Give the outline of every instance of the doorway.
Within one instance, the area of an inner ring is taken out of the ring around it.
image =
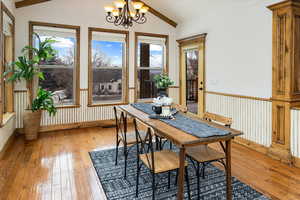
[[[180,104],[188,107],[188,112],[201,117],[205,111],[205,61],[204,63],[205,56],[204,52],[205,52],[205,35],[201,35],[196,38],[192,37],[191,39],[187,39],[179,40],[180,52]]]

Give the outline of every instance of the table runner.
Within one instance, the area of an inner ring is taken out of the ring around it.
[[[207,124],[197,120],[192,119],[180,113],[175,114],[175,119],[157,119],[164,122],[174,127],[192,135],[197,137],[204,138],[215,136],[222,136],[226,135],[230,133],[229,131],[220,129],[210,126]],[[152,104],[146,103],[132,103],[131,106],[146,113],[150,115],[155,114],[153,110],[152,109]]]

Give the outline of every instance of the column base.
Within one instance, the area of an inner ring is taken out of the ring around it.
[[[267,155],[274,159],[279,160],[284,163],[287,164],[293,164],[293,156],[292,156],[290,151],[286,149],[281,148],[276,145],[276,148],[273,144],[269,149],[267,153]]]

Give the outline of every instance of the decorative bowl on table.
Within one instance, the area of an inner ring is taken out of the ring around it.
[[[169,119],[173,118],[171,107],[172,103],[173,103],[173,99],[168,97],[156,97],[158,98],[154,98],[153,103],[152,109],[155,113],[155,115],[151,115],[150,118],[163,119]]]

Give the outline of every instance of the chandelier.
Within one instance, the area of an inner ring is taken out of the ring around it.
[[[114,6],[105,6],[104,8],[107,14],[106,17],[106,21],[110,23],[114,23],[114,25],[118,26],[122,25],[126,28],[128,28],[132,26],[134,21],[135,23],[141,24],[146,23],[147,19],[145,15],[148,11],[149,7],[145,6],[142,2],[137,1],[133,1],[131,2],[133,9],[133,11],[130,10],[129,4],[129,0],[118,0],[114,2]]]

